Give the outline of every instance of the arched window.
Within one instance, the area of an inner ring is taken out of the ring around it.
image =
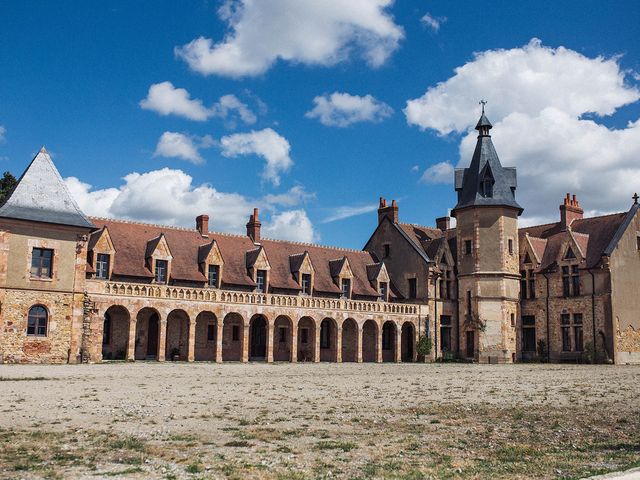
[[[27,336],[46,337],[47,335],[48,314],[46,309],[41,305],[36,305],[30,308],[28,316]]]

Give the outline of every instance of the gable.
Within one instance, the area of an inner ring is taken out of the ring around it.
[[[246,263],[248,269],[265,270],[269,270],[271,267],[264,248],[261,246],[258,248],[250,251],[246,253]]]
[[[146,258],[154,258],[166,260],[171,260],[173,257],[165,236],[162,232],[159,237],[156,238],[149,241],[147,245]]]
[[[224,261],[221,253],[217,243],[214,239],[210,243],[203,245],[199,247],[199,263],[202,264],[219,265],[223,265]]]
[[[92,237],[95,236],[96,237],[91,239],[91,245],[89,246],[89,250],[101,253],[115,254],[115,249],[108,230],[106,226],[104,228],[97,232],[92,235]]]

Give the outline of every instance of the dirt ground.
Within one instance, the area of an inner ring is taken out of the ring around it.
[[[640,366],[538,365],[483,366],[466,364],[276,364],[148,363],[138,362],[95,365],[34,366],[0,365],[0,478],[269,478],[286,479],[331,478],[576,478],[640,465]]]

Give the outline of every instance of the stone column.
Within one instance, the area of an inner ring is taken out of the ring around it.
[[[402,328],[396,324],[396,328],[395,349],[395,362],[397,363],[401,362],[401,358],[402,344],[401,340],[402,338]]]
[[[359,326],[357,326],[356,339],[356,362],[358,363],[362,363],[363,361],[363,329]]]
[[[378,325],[377,334],[378,332],[377,339],[376,358],[376,362],[378,363],[382,363],[383,359],[382,352],[382,325]]]
[[[196,326],[196,319],[189,319],[188,343],[188,352],[187,361],[192,363],[195,359],[195,348]]]
[[[127,348],[126,361],[134,361],[135,359],[136,322],[136,318],[130,318],[129,323],[129,332]]]
[[[342,327],[338,327],[337,329],[336,338],[336,362],[341,363],[342,361]]]
[[[314,362],[319,364],[320,360],[320,326],[319,324],[316,328],[314,341],[315,339],[315,345]]]
[[[294,363],[297,362],[297,355],[298,335],[297,337],[298,328],[297,324],[292,321],[291,344],[290,353],[291,351],[290,361]]]
[[[267,331],[266,348],[267,352],[266,353],[266,359],[267,363],[272,363],[274,360],[273,352],[274,346],[274,333],[275,325],[271,322],[267,322]]]
[[[159,339],[158,352],[157,361],[164,362],[166,358],[166,346],[167,324],[167,320],[159,320]]]
[[[216,342],[215,361],[218,363],[222,363],[222,359],[223,331],[223,320],[216,320]]]
[[[242,352],[242,362],[245,363],[249,361],[249,323],[245,322],[243,326]]]

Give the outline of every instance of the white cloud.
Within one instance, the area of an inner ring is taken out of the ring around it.
[[[6,129],[4,126],[0,125],[0,143],[4,143],[6,140]]]
[[[311,243],[317,241],[319,237],[304,210],[290,210],[272,216],[270,221],[262,228],[264,237],[269,238],[288,240]]]
[[[442,24],[447,21],[446,17],[435,17],[427,12],[421,19],[421,21],[425,26],[429,28],[434,32],[438,32]]]
[[[240,133],[222,137],[220,141],[223,156],[234,158],[241,155],[255,154],[265,159],[266,165],[263,172],[263,178],[271,182],[277,186],[280,182],[280,174],[289,170],[293,163],[289,155],[290,149],[290,144],[286,139],[270,128],[257,131],[252,131],[248,133]]]
[[[307,202],[316,198],[316,194],[307,192],[302,186],[298,185],[293,187],[287,192],[280,194],[269,194],[264,197],[264,201],[269,204],[287,206],[292,206]]]
[[[379,101],[370,95],[363,96],[351,95],[347,93],[334,92],[330,95],[316,96],[313,101],[315,105],[313,109],[304,115],[308,118],[318,118],[321,123],[326,126],[331,126],[346,127],[354,123],[361,122],[379,122],[392,115],[393,109],[388,105]]]
[[[639,97],[639,91],[624,84],[624,72],[620,69],[616,58],[589,58],[562,46],[556,49],[542,46],[540,40],[534,39],[522,48],[491,50],[476,54],[473,60],[455,69],[455,74],[446,81],[428,89],[422,97],[408,101],[405,113],[408,123],[424,129],[433,129],[442,134],[465,131],[476,123],[474,108],[483,97],[489,101],[488,110],[492,119],[502,119],[514,111],[534,116],[550,106],[577,117],[587,112],[593,112],[599,115],[610,115],[620,106],[636,101]]]
[[[405,111],[408,121],[424,129],[433,129],[443,135],[453,132],[465,133],[460,145],[459,167],[468,167],[476,141],[476,132],[471,129],[477,120],[478,113],[471,112],[479,97],[489,98],[487,114],[494,124],[493,140],[503,165],[518,167],[518,200],[525,209],[523,223],[558,220],[558,207],[567,191],[576,195],[589,215],[626,210],[631,202],[631,196],[640,184],[640,119],[621,128],[608,128],[596,120],[583,118],[585,114],[593,112],[601,116],[613,114],[617,109],[640,99],[639,89],[625,83],[625,72],[619,67],[618,58],[590,58],[562,47],[555,49],[543,46],[536,40],[521,48],[489,51],[477,54],[473,60],[455,70],[455,75],[446,81],[428,89],[422,98],[409,101]]]
[[[254,76],[264,73],[279,59],[287,62],[327,66],[343,61],[356,54],[366,60],[373,67],[381,66],[398,46],[404,35],[402,28],[395,24],[387,10],[394,0],[352,0],[312,1],[290,0],[226,0],[218,12],[220,19],[228,23],[229,31],[221,42],[214,43],[212,39],[200,37],[181,47],[176,47],[175,52],[177,56],[187,62],[191,69],[205,75],[214,74],[232,77]]]
[[[360,215],[371,212],[377,210],[378,205],[374,204],[372,205],[344,206],[336,207],[327,217],[323,219],[320,223],[329,223],[340,220]]]
[[[441,162],[428,167],[421,177],[420,181],[430,184],[453,184],[454,170],[453,165],[448,162]]]
[[[252,200],[240,194],[221,192],[207,184],[193,185],[193,178],[181,170],[165,168],[144,173],[130,173],[123,178],[123,184],[117,187],[96,189],[74,177],[66,178],[65,182],[75,200],[86,214],[93,216],[126,219],[160,224],[193,227],[197,214],[206,213],[210,215],[212,230],[242,234],[246,233],[245,226],[247,219],[255,205],[265,205],[267,211],[273,211],[272,216],[263,222],[263,230],[269,237],[299,241],[316,241],[317,234],[305,211],[301,209],[278,212],[263,199]]]
[[[216,117],[225,120],[232,120],[237,116],[244,124],[254,124],[257,119],[255,114],[248,106],[234,95],[230,94],[222,96],[219,100],[210,107],[205,107],[201,99],[192,99],[189,93],[186,89],[174,87],[171,82],[166,81],[161,83],[151,85],[146,98],[140,101],[141,108],[152,111],[164,116],[173,115],[196,121],[204,121],[212,117]],[[259,107],[263,109],[263,104],[260,100]]]
[[[176,132],[171,132],[167,131],[162,134],[155,149],[154,156],[160,156],[170,158],[180,158],[195,164],[202,164],[204,161],[199,152],[199,149],[208,148],[214,144],[213,139],[207,135],[203,137],[191,136]]]

